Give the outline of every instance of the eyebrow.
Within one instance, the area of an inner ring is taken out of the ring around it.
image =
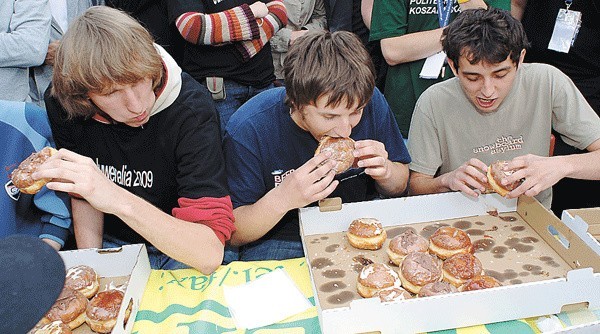
[[[511,68],[511,66],[509,65],[506,66],[496,70],[492,71],[492,73],[497,73],[503,71],[512,69]],[[468,72],[463,70],[462,74],[463,73],[465,75],[481,75],[480,73],[476,72]]]

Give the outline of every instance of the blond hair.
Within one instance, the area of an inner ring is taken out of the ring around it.
[[[122,11],[104,6],[96,6],[90,8],[71,23],[67,32],[61,41],[56,53],[53,74],[51,94],[60,102],[70,118],[78,116],[90,117],[100,111],[88,97],[88,93],[106,94],[115,85],[133,84],[145,78],[152,78],[154,90],[161,84],[163,73],[163,67],[161,58],[153,43],[153,39],[149,32],[136,20]]]

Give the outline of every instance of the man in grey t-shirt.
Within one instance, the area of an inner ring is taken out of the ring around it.
[[[562,178],[600,179],[600,120],[570,79],[556,68],[542,64],[522,64],[528,42],[521,24],[506,11],[491,8],[464,11],[443,31],[442,44],[455,77],[431,87],[422,94],[416,105],[411,125],[408,146],[411,157],[410,194],[420,194],[459,191],[471,196],[478,196],[477,190],[485,191],[487,182],[486,167],[497,160],[509,160],[505,170],[517,170],[501,182],[507,184],[524,179],[521,185],[507,194],[506,198],[514,198],[521,195],[534,196],[549,209],[551,201],[551,187]],[[549,157],[551,129],[556,129],[564,141],[575,147],[589,150],[586,154]]]

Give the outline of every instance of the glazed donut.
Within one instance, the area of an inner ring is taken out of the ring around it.
[[[491,276],[483,275],[478,275],[468,280],[457,289],[460,291],[469,291],[478,290],[496,287],[503,286],[498,280]]]
[[[427,252],[429,247],[427,239],[417,234],[412,230],[408,230],[391,239],[386,251],[391,262],[399,266],[403,259],[406,255],[412,252]]]
[[[33,328],[28,334],[72,334],[71,328],[59,320],[53,322],[45,324],[40,323]]]
[[[352,221],[346,234],[349,242],[352,246],[359,249],[374,250],[380,249],[387,238],[387,234],[379,220],[372,218],[360,218]]]
[[[66,287],[64,287],[57,300],[45,316],[43,320],[45,322],[61,321],[66,324],[72,329],[79,327],[85,320],[84,314],[88,303],[88,299],[83,294],[76,290]]]
[[[375,296],[379,292],[386,289],[395,288],[401,288],[401,283],[397,273],[387,265],[382,263],[372,263],[362,268],[361,272],[358,276],[357,289],[358,293],[363,297],[368,298]]]
[[[420,290],[417,297],[424,297],[454,293],[458,292],[458,289],[453,285],[445,281],[441,281],[435,282],[425,284]]]
[[[10,177],[12,182],[22,193],[29,194],[34,194],[40,191],[43,186],[52,179],[45,179],[33,180],[31,176],[38,168],[42,164],[51,156],[57,152],[57,150],[51,147],[44,147],[41,151],[32,153],[29,157],[22,161],[16,169],[11,172]]]
[[[466,281],[478,275],[483,275],[484,273],[481,261],[476,257],[470,253],[458,253],[445,260],[442,266],[443,272],[443,279],[457,287],[461,285]]]
[[[446,226],[437,229],[430,238],[429,251],[442,259],[446,259],[455,254],[462,253],[472,253],[473,249],[472,243],[467,233],[459,229],[452,227]]]
[[[428,283],[441,281],[442,277],[441,261],[436,257],[428,253],[414,252],[408,254],[403,260],[400,267],[399,275],[402,283],[402,287],[413,293],[418,294],[421,288]]]
[[[389,302],[397,300],[401,300],[410,299],[414,297],[407,291],[401,288],[395,287],[394,288],[390,288],[382,290],[376,293],[375,295],[379,297],[382,302]]]
[[[325,135],[320,138],[319,144],[315,152],[315,156],[320,153],[329,151],[332,152],[330,159],[335,160],[337,163],[334,169],[337,175],[347,170],[353,166],[356,159],[353,154],[355,140],[347,137],[332,137]]]
[[[121,291],[116,289],[110,289],[98,293],[88,304],[85,314],[85,321],[92,330],[99,333],[110,333],[115,325],[118,314],[125,294]],[[126,314],[126,319],[130,314]]]
[[[68,269],[66,275],[65,286],[81,292],[85,297],[89,299],[93,297],[98,291],[99,287],[98,276],[94,269],[88,266],[84,265],[78,265]]]
[[[497,161],[489,165],[487,172],[487,176],[488,182],[492,190],[496,192],[502,196],[504,196],[516,188],[521,184],[521,181],[517,181],[510,184],[504,185],[501,184],[501,180],[515,172],[513,171],[505,171],[501,169],[509,163],[506,161]]]

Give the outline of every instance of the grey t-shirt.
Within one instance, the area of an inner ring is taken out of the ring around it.
[[[557,69],[549,65],[532,63],[522,65],[518,68],[513,87],[498,109],[491,113],[480,113],[467,98],[460,86],[458,78],[453,78],[437,84],[426,90],[417,101],[410,129],[408,147],[412,160],[409,166],[411,170],[428,175],[437,176],[454,170],[470,159],[477,158],[488,165],[497,160],[509,160],[518,156],[529,154],[549,156],[551,128],[555,129],[561,136],[565,142],[580,149],[584,149],[595,141],[600,138],[600,119],[568,77]],[[550,209],[551,199],[551,189],[547,189],[535,197],[546,207]]]

